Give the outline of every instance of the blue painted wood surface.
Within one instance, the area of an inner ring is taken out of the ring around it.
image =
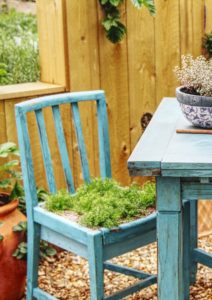
[[[59,147],[60,155],[62,162],[64,173],[66,180],[67,186],[69,191],[73,193],[75,192],[74,183],[72,173],[70,166],[70,164],[68,152],[65,138],[64,133],[64,129],[63,131],[61,116],[60,112],[59,105],[53,105],[52,108],[54,119],[54,120],[56,131],[57,138]]]
[[[197,263],[202,263],[211,266],[211,255],[204,253],[197,248],[197,201],[199,198],[204,199],[212,199],[212,136],[204,134],[177,134],[175,129],[186,129],[191,127],[181,113],[180,108],[176,100],[166,98],[161,103],[147,129],[136,146],[128,161],[128,167],[130,175],[134,176],[139,175],[147,176],[151,175],[157,177],[157,206],[158,210],[157,225],[158,251],[158,300],[172,300],[189,300],[189,284],[195,282],[196,278]],[[184,202],[184,208],[182,208]]]
[[[38,205],[34,172],[29,136],[27,126],[27,121],[26,114],[35,111],[47,180],[50,192],[54,192],[57,190],[51,158],[51,149],[49,149],[47,133],[45,127],[45,120],[43,116],[43,109],[47,107],[52,107],[53,117],[60,155],[68,189],[71,193],[75,192],[73,179],[60,112],[60,105],[69,103],[72,108],[72,112],[80,155],[83,176],[85,181],[90,182],[90,174],[80,117],[78,102],[91,101],[95,101],[97,110],[100,164],[100,171],[102,178],[111,177],[110,152],[109,135],[106,102],[103,90],[85,92],[69,93],[39,98],[20,103],[16,105],[16,115],[17,125],[25,192],[27,201],[28,229],[28,259],[27,300],[31,300],[35,298],[43,300],[52,300],[56,298],[38,288],[38,284],[37,280],[38,268],[39,242],[41,238],[66,250],[71,251],[87,259],[89,264],[91,297],[92,300],[113,299],[120,299],[126,296],[150,285],[156,283],[157,279],[155,275],[148,274],[116,266],[116,270],[133,275],[138,278],[138,274],[144,280],[109,297],[104,297],[104,291],[103,272],[104,268],[111,268],[108,262],[104,265],[107,260],[152,242],[156,240],[156,214],[153,214],[149,217],[123,224],[116,228],[116,232],[106,229],[93,230],[66,219],[53,213],[46,211],[42,205]]]
[[[43,113],[41,109],[35,111],[38,128],[39,135],[40,139],[41,147],[43,156],[43,160],[45,168],[46,174],[49,190],[51,193],[55,193],[56,191],[56,185],[54,175],[53,167],[52,163],[50,150],[49,147],[48,140],[45,123]]]
[[[86,182],[90,182],[90,173],[89,168],[87,155],[86,148],[83,135],[81,123],[79,110],[77,101],[76,103],[72,103],[72,110],[74,122],[76,133],[79,150],[80,156],[81,164],[83,175],[83,177]]]

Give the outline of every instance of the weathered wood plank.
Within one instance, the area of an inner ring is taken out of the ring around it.
[[[46,210],[40,207],[35,207],[34,210],[34,221],[44,226],[49,228],[54,231],[60,233],[60,234],[75,240],[83,244],[87,244],[87,233],[95,232],[90,229],[77,224],[77,223],[73,222],[53,213],[49,212]]]
[[[130,123],[130,129],[131,151],[135,146],[142,133],[141,125],[140,121],[143,114],[147,112],[153,113],[156,107],[156,103],[155,99],[156,93],[155,62],[155,50],[154,45],[155,39],[154,20],[146,9],[136,10],[131,1],[127,1],[127,28],[128,32],[127,36],[128,56],[128,63],[129,97]]]
[[[38,299],[41,300],[57,300],[57,298],[56,298],[53,296],[52,296],[46,292],[42,290],[39,288],[35,288],[33,291],[33,296]]]
[[[65,236],[60,233],[57,232],[52,230],[45,226],[41,226],[41,239],[53,244],[59,247],[64,250],[72,252],[84,258],[88,258],[88,254],[87,247],[86,245],[75,240]]]
[[[2,101],[0,103],[0,124],[1,122],[0,131],[0,143],[3,143],[7,141],[6,124],[5,106],[5,102],[3,101]]]
[[[182,266],[183,268],[182,259],[182,239],[181,234],[182,226],[181,213],[171,213],[159,212],[158,217],[158,225],[157,223],[158,230],[158,267],[158,299],[161,300],[165,299],[174,300],[184,300],[183,293]]]
[[[89,271],[90,279],[90,283],[91,299],[96,300],[100,300],[104,299],[104,278],[103,257],[103,251],[102,236],[100,232],[98,233],[89,234],[87,244],[88,250],[89,256],[88,254]]]
[[[41,147],[43,156],[43,160],[45,168],[47,181],[48,183],[49,190],[51,193],[55,193],[57,189],[55,180],[52,162],[48,139],[46,129],[46,127],[42,110],[40,109],[35,111],[37,124],[39,133]]]
[[[101,229],[101,230],[103,234],[103,240],[105,245],[116,243],[123,240],[128,240],[133,238],[148,231],[154,230],[156,227],[156,213],[154,213],[144,218],[140,218],[140,219],[123,224],[113,229],[105,229],[107,228]]]
[[[182,198],[188,200],[195,200],[199,199],[203,200],[212,199],[212,184],[210,183],[206,184],[198,183],[191,183],[187,182],[189,183],[183,183],[182,186]]]
[[[180,63],[180,26],[179,22],[180,18],[179,5],[179,0],[165,0],[167,1],[156,0],[155,2],[157,9],[157,13],[155,19],[155,54],[156,76],[156,102],[159,103],[164,96],[174,96],[177,83],[175,76],[173,72],[173,68]]]
[[[61,0],[50,0],[46,1],[38,0],[36,1],[37,7],[38,33],[39,39],[39,50],[41,70],[41,81],[51,83],[60,84],[65,87],[69,84],[68,79],[68,75],[69,71],[68,66],[67,43],[66,28],[66,12],[65,1]]]
[[[200,134],[202,135],[197,134],[193,135],[194,134],[179,134],[175,133],[172,138],[169,144],[165,153],[162,161],[161,166],[163,170],[171,169],[174,170],[179,169],[183,170],[190,169],[194,171],[197,170],[208,170],[212,169],[212,154],[210,150],[212,146],[212,136],[205,134]],[[186,120],[184,122],[183,115],[180,121],[181,127],[186,128],[188,123]]]
[[[19,102],[22,98],[22,102],[26,97],[32,97],[50,94],[61,93],[65,91],[65,87],[60,85],[53,84],[42,82],[34,82],[32,83],[27,83],[10,85],[0,86],[0,100],[11,100],[19,98]]]
[[[127,185],[130,181],[126,166],[126,162],[130,152],[130,138],[129,134],[130,130],[129,95],[128,85],[129,83],[128,79],[127,52],[127,42],[125,38],[120,44],[115,45],[108,41],[102,28],[100,26],[99,35],[100,54],[101,86],[105,91],[107,99],[109,118],[109,128],[111,143],[111,152],[112,176],[117,180]],[[122,21],[126,24],[126,8],[124,3],[121,7]],[[99,6],[99,23],[102,19],[102,12]]]
[[[193,14],[192,16],[193,1],[191,0],[179,0],[180,10],[180,32],[181,50],[181,55],[184,54],[193,53]]]
[[[128,167],[129,171],[136,169],[160,169],[161,165],[161,161],[169,143],[176,126],[177,121],[181,113],[179,109],[178,104],[174,99],[165,98],[161,104],[158,108],[157,113],[153,118],[142,136],[142,137],[133,151],[128,161]],[[154,150],[157,148],[157,151]],[[136,174],[139,175],[139,172]]]
[[[103,98],[99,100],[97,102],[98,125],[98,129],[99,147],[99,153],[100,169],[100,173],[102,178],[109,177],[111,177],[111,169],[110,148],[109,135],[108,126],[108,122],[107,113],[106,102],[105,97],[101,97]]]
[[[180,178],[160,177],[158,177],[156,182],[157,184],[157,210],[161,212],[170,211],[181,211],[182,207],[181,198],[181,189],[179,188],[180,184]]]
[[[103,251],[103,255],[104,261],[108,260],[114,257],[118,256],[149,244],[154,242],[156,239],[156,229],[150,231],[145,233],[143,232],[141,235],[137,234],[137,236],[128,239],[120,240],[116,243],[105,245],[104,246]]]
[[[68,189],[70,192],[74,193],[75,191],[72,173],[70,166],[70,162],[68,152],[64,134],[59,106],[52,106],[53,113],[55,126],[57,135],[58,147],[59,145],[60,156],[62,161],[64,174],[65,174],[66,182]]]
[[[201,249],[194,249],[193,252],[193,259],[197,262],[201,264],[205,265],[210,268],[212,268],[212,254],[208,253]]]
[[[204,0],[200,0],[198,1],[193,1],[192,13],[193,17],[193,33],[192,31],[193,37],[193,54],[195,57],[201,55],[202,51],[202,40],[204,33],[205,22],[204,13],[205,9],[204,4],[205,1]]]
[[[68,24],[68,51],[70,71],[70,87],[71,91],[95,90],[100,88],[100,75],[99,52],[98,29],[99,25],[97,15],[97,0],[82,0],[80,1],[66,1],[67,15],[67,19],[71,21]],[[98,151],[97,132],[94,108],[92,104],[89,104],[83,108],[79,106],[83,125],[83,130],[85,137],[85,141],[87,148],[90,171],[93,177],[100,174],[99,169]],[[73,155],[74,177],[75,185],[78,186],[82,183],[82,173],[76,139],[74,133],[72,137],[73,141]],[[74,25],[75,30],[72,29]]]
[[[73,117],[74,121],[74,125],[76,133],[77,139],[78,148],[80,155],[81,165],[82,169],[83,177],[86,182],[89,182],[90,180],[90,172],[88,162],[87,152],[83,134],[81,121],[79,111],[78,103],[72,103],[71,107],[72,109]]]
[[[105,262],[104,264],[104,268],[111,271],[127,275],[128,276],[132,276],[140,279],[144,279],[150,277],[151,275],[151,274],[130,268],[125,266],[114,264],[110,262]]]
[[[157,282],[155,281],[157,280],[155,275],[153,275],[151,276],[141,281],[140,281],[132,286],[129,287],[119,292],[115,293],[116,294],[109,296],[107,296],[103,299],[108,300],[118,300],[122,299],[131,294],[135,293],[141,289],[145,288]]]
[[[206,22],[205,27],[205,31],[206,33],[210,33],[212,30],[212,17],[211,19],[212,11],[212,5],[210,0],[205,0],[205,20]]]

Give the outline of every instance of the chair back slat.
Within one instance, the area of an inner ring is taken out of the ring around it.
[[[65,177],[68,190],[73,193],[75,192],[74,183],[72,173],[70,166],[70,162],[68,152],[62,124],[61,116],[59,106],[57,105],[53,105],[52,108],[56,133],[58,144],[60,155],[63,167],[63,169]]]
[[[83,136],[82,128],[81,123],[79,110],[78,103],[73,103],[71,104],[73,117],[74,123],[74,125],[76,133],[78,145],[80,155],[81,165],[82,169],[83,177],[86,182],[90,182],[90,174],[87,156],[86,148]]]
[[[108,125],[107,112],[106,103],[104,95],[102,95],[102,97],[98,100],[97,101],[97,105],[98,125],[98,133],[99,143],[100,171],[101,177],[105,178],[106,177],[111,177],[111,170],[110,151],[109,138]]]
[[[22,113],[21,109],[17,108],[16,109],[16,118],[17,130],[19,142],[19,146],[21,161],[22,174],[24,183],[25,199],[27,199],[27,215],[33,215],[33,207],[37,205],[38,201],[37,199],[36,184],[34,173],[34,172],[30,142],[26,115]],[[29,223],[32,222],[32,219],[27,222]]]
[[[48,181],[49,190],[51,193],[55,193],[56,191],[56,187],[54,173],[52,163],[50,150],[49,148],[47,135],[45,123],[43,113],[41,109],[39,109],[35,111],[37,124],[38,125],[38,129],[43,157],[44,164],[46,173],[47,183]]]
[[[48,186],[51,193],[55,193],[57,189],[53,165],[51,158],[50,146],[50,142],[55,135],[59,152],[59,157],[68,189],[71,193],[75,191],[74,180],[75,176],[78,177],[78,174],[72,175],[73,170],[70,161],[68,146],[69,141],[66,138],[63,126],[62,117],[60,107],[69,103],[71,109],[70,116],[74,123],[80,158],[83,177],[86,182],[90,182],[90,172],[87,151],[83,134],[84,126],[82,127],[78,103],[83,106],[88,101],[96,103],[98,127],[98,136],[99,150],[91,152],[99,155],[100,165],[100,171],[101,177],[111,177],[110,149],[109,140],[108,127],[107,110],[105,98],[103,91],[90,91],[86,92],[81,92],[67,93],[43,97],[16,104],[16,117],[17,121],[18,135],[25,190],[27,197],[34,207],[37,202],[35,177],[32,156],[30,144],[34,139],[30,140],[27,122],[27,115],[31,112],[35,113],[41,148]],[[52,123],[45,124],[44,111],[42,111],[47,108],[51,108],[53,116],[54,125],[52,128]],[[48,141],[47,128],[52,132],[53,136],[49,137],[50,141]],[[92,139],[96,137],[95,131]],[[37,155],[33,158],[37,161]],[[58,156],[56,159],[56,165],[59,166],[57,163]],[[96,141],[92,144],[96,146]],[[91,112],[95,113],[93,108]],[[90,122],[93,124],[96,122]],[[97,174],[91,174],[95,176]],[[58,185],[60,184],[59,180]]]

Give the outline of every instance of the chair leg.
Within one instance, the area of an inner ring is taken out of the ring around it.
[[[195,283],[196,279],[197,267],[197,262],[192,259],[192,250],[198,247],[198,201],[191,201],[190,204],[190,230],[191,228],[190,235],[191,259],[190,268],[190,282],[191,284]]]
[[[184,294],[184,298],[185,300],[189,299],[190,289],[190,276],[191,258],[191,254],[190,250],[191,250],[190,242],[191,238],[190,233],[191,233],[190,222],[190,201],[186,201],[184,202],[183,211],[183,276]]]
[[[102,242],[102,235],[100,234],[94,234],[93,236],[89,236],[88,239],[88,256],[89,254],[88,260],[89,266],[90,282],[91,300],[103,300],[104,298],[104,272],[103,263]]]
[[[27,248],[27,296],[27,300],[31,300],[34,299],[33,294],[33,289],[37,287],[38,285],[38,275],[39,255],[40,234],[40,225],[36,224],[32,222],[28,221],[28,227]]]

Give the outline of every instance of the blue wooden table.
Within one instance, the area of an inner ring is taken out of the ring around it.
[[[212,199],[212,135],[208,134],[182,134],[176,133],[176,129],[187,129],[191,127],[182,114],[178,103],[175,98],[165,98],[159,106],[154,116],[145,132],[137,144],[129,159],[128,164],[129,171],[131,176],[155,176],[157,184],[157,229],[158,251],[158,300],[189,300],[189,285],[195,281],[197,263],[202,263],[212,268],[212,256],[197,248],[197,199]]]

